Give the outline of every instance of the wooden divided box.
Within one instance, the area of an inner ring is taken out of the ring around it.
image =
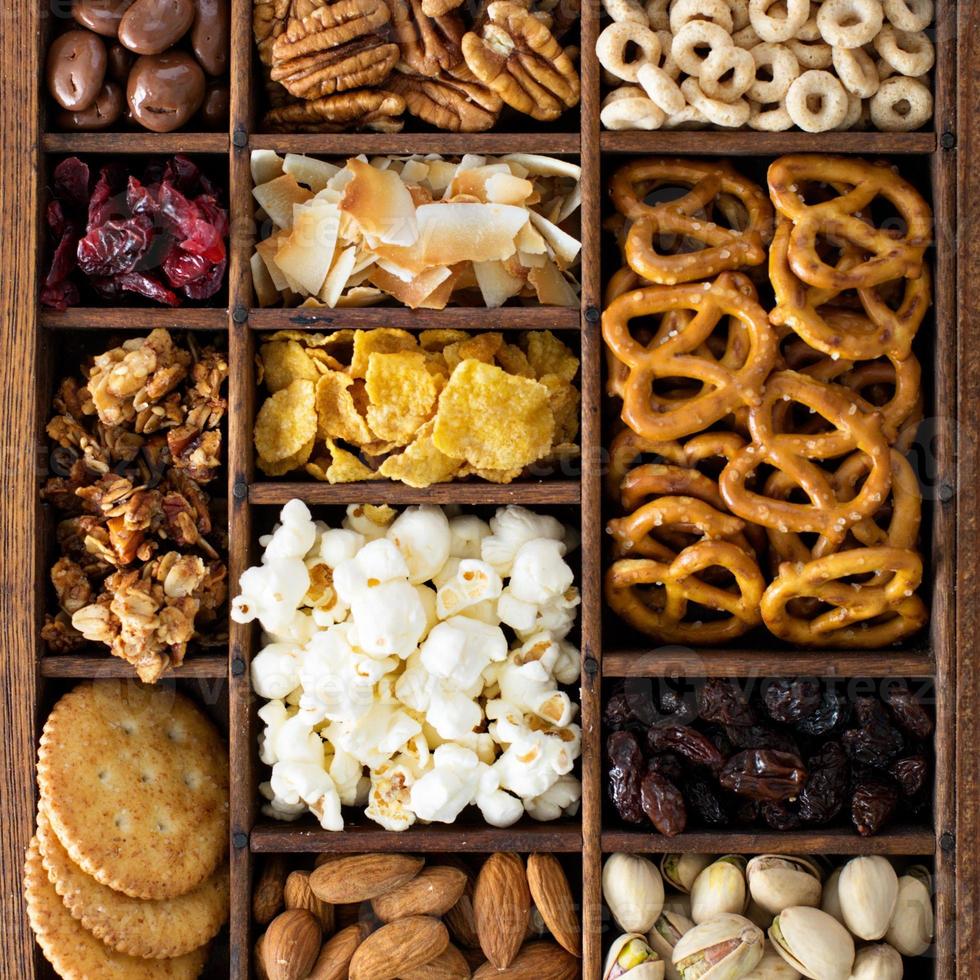
[[[581,646],[582,806],[576,817],[497,829],[476,821],[391,832],[359,820],[340,833],[325,832],[309,817],[292,824],[270,821],[260,814],[257,707],[249,677],[250,659],[258,650],[258,629],[228,621],[227,644],[192,650],[183,666],[167,678],[207,707],[229,739],[231,919],[216,948],[207,977],[251,978],[257,928],[251,920],[251,889],[267,855],[377,851],[431,853],[554,852],[573,877],[583,924],[583,978],[598,980],[613,928],[601,895],[601,862],[614,851],[660,854],[672,851],[851,855],[871,853],[920,859],[935,873],[936,936],[922,974],[943,980],[980,975],[980,693],[976,657],[980,620],[980,220],[975,199],[980,171],[980,18],[971,4],[935,0],[934,124],[916,132],[607,131],[600,128],[601,68],[591,53],[603,22],[598,0],[583,4],[580,23],[582,102],[554,123],[477,134],[428,132],[311,134],[263,133],[264,89],[254,54],[250,0],[231,0],[230,97],[228,127],[215,131],[64,133],[50,125],[44,78],[45,51],[63,4],[21,0],[3,10],[0,106],[3,164],[0,173],[0,392],[2,447],[0,603],[2,711],[3,923],[0,975],[21,978],[52,976],[31,935],[20,896],[24,851],[33,830],[36,801],[34,770],[38,736],[51,704],[80,678],[130,677],[130,665],[106,654],[62,655],[46,649],[39,632],[52,600],[49,578],[55,523],[39,492],[51,466],[45,428],[57,379],[109,340],[164,327],[220,344],[229,358],[228,411],[222,425],[226,466],[211,488],[216,518],[227,521],[229,589],[262,552],[258,542],[288,499],[301,498],[318,517],[340,513],[349,503],[455,504],[482,510],[513,502],[555,514],[582,533],[575,571],[582,598],[576,637]],[[928,435],[921,439],[923,594],[930,608],[929,625],[909,643],[880,650],[798,650],[752,631],[743,641],[712,648],[660,647],[627,629],[606,606],[602,586],[607,544],[603,475],[614,407],[606,397],[601,317],[604,285],[617,267],[615,243],[604,231],[612,173],[630,158],[653,155],[724,159],[763,186],[768,164],[791,152],[845,154],[887,160],[912,182],[934,208],[935,240],[928,254],[934,273],[934,301],[917,340]],[[312,154],[327,160],[384,153],[531,153],[562,156],[581,164],[581,308],[515,306],[414,311],[389,305],[359,309],[259,308],[253,290],[249,264],[257,234],[249,156],[256,149]],[[896,821],[876,836],[862,837],[847,829],[696,831],[669,838],[619,824],[606,802],[603,697],[620,679],[781,677],[909,678],[935,697],[935,778],[931,824]],[[450,482],[419,490],[386,481],[334,484],[265,477],[255,466],[252,429],[257,409],[255,356],[264,336],[281,329],[378,328],[554,331],[581,359],[581,463],[558,476],[503,484]],[[231,225],[227,285],[208,305],[174,309],[81,305],[59,312],[43,309],[38,299],[47,261],[42,220],[53,166],[68,155],[125,163],[178,152],[192,156],[225,190]]]

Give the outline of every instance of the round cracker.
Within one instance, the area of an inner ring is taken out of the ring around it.
[[[207,949],[203,947],[180,957],[169,959],[141,959],[118,952],[105,945],[71,915],[52,885],[43,866],[36,837],[31,840],[27,853],[24,874],[24,890],[29,921],[42,951],[57,973],[65,980],[193,980],[201,975],[207,956]]]
[[[214,873],[228,851],[228,760],[226,746],[212,723],[190,700],[172,689],[145,686],[132,681],[105,680],[82,683],[60,699],[47,718],[40,740],[37,770],[39,788],[51,827],[74,863],[102,884],[135,898],[159,900],[179,896],[199,886]]]
[[[75,865],[52,830],[42,807],[38,811],[37,838],[44,867],[52,884],[72,916],[104,943],[121,953],[144,958],[172,958],[188,953],[208,943],[218,932],[228,916],[229,892],[227,867],[223,866],[200,886],[183,896],[158,901],[133,899],[98,882]]]

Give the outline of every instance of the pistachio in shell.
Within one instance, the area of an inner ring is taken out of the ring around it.
[[[663,855],[660,864],[660,869],[665,881],[679,892],[689,894],[696,877],[714,860],[714,855],[690,853],[672,853]]]
[[[887,943],[881,943],[865,946],[857,951],[849,980],[902,980],[904,972],[902,957],[896,949]]]
[[[807,906],[786,908],[775,917],[768,933],[773,947],[794,969],[812,980],[848,980],[855,955],[854,941],[846,928],[824,911]]]
[[[758,855],[748,862],[745,874],[751,897],[761,907],[773,915],[790,906],[819,906],[822,891],[820,870],[816,865],[803,858],[779,855]]]
[[[659,955],[648,943],[644,936],[636,933],[626,933],[618,938],[612,945],[606,959],[602,980],[619,980],[624,977],[628,980],[664,980],[665,972],[665,964]]]
[[[844,925],[843,913],[840,906],[839,891],[839,884],[841,868],[837,868],[830,875],[824,883],[820,908]]]
[[[693,883],[691,890],[691,919],[698,925],[721,913],[743,914],[747,906],[748,896],[745,877],[746,860],[741,855],[724,855],[702,870]]]
[[[668,980],[679,980],[679,975],[672,962],[673,949],[676,944],[685,933],[694,927],[694,923],[687,917],[679,913],[664,909],[647,936],[649,945],[665,960],[665,974]]]
[[[799,980],[801,974],[794,968],[776,951],[770,947],[765,949],[763,956],[758,965],[749,973],[744,975],[743,980]]]
[[[615,920],[626,932],[645,934],[651,929],[662,911],[664,899],[663,881],[655,864],[647,858],[635,854],[615,853],[608,858],[603,868],[602,877],[603,896]]]
[[[838,893],[844,923],[854,936],[866,940],[878,940],[885,936],[895,908],[898,894],[898,877],[890,861],[879,855],[866,855],[851,859],[842,869],[838,885]]]
[[[762,958],[765,941],[763,931],[740,914],[722,913],[686,932],[675,946],[672,955],[672,962],[682,980],[739,980],[756,967]]]
[[[884,939],[901,954],[907,956],[920,956],[930,947],[934,934],[934,916],[931,892],[931,877],[926,869],[919,866],[913,866],[898,880],[898,893],[894,910]]]

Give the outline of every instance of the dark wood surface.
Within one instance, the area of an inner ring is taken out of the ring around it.
[[[249,919],[253,855],[270,852],[543,850],[581,855],[585,979],[597,980],[602,949],[601,863],[604,854],[619,849],[655,853],[674,850],[907,855],[933,858],[938,876],[936,977],[979,976],[977,890],[980,877],[980,694],[974,650],[979,627],[980,469],[980,218],[973,213],[971,191],[980,179],[980,49],[980,20],[972,5],[937,4],[936,122],[932,131],[912,134],[703,132],[599,133],[599,65],[585,57],[581,111],[569,115],[568,131],[548,133],[279,135],[256,132],[249,3],[234,0],[231,115],[227,133],[40,134],[36,71],[24,71],[25,59],[40,63],[39,7],[29,3],[4,12],[1,31],[0,130],[3,134],[0,209],[4,216],[0,314],[3,318],[0,388],[5,484],[0,499],[2,659],[2,740],[6,756],[0,791],[3,802],[1,975],[34,978],[39,959],[26,926],[20,894],[21,867],[34,816],[33,760],[45,683],[129,673],[124,662],[99,656],[37,657],[40,595],[47,574],[40,548],[35,450],[51,387],[37,357],[38,344],[76,330],[144,331],[158,326],[227,331],[230,359],[228,456],[229,578],[232,591],[255,555],[256,506],[274,507],[295,496],[319,505],[361,502],[559,505],[581,508],[583,806],[577,820],[555,825],[526,821],[506,831],[468,823],[395,834],[359,825],[338,836],[309,826],[268,822],[257,813],[256,703],[250,693],[248,666],[258,640],[256,629],[231,624],[228,653],[193,657],[180,669],[182,677],[226,681],[231,764],[231,977],[248,978],[254,935]],[[937,329],[932,396],[937,422],[936,468],[955,494],[932,508],[933,618],[927,644],[914,650],[803,652],[772,649],[672,652],[602,647],[601,342],[596,314],[601,307],[600,220],[606,196],[603,178],[624,154],[695,154],[764,157],[801,150],[928,158],[937,222]],[[603,828],[601,678],[673,674],[742,676],[758,673],[937,677],[937,784],[934,828],[894,828],[879,837],[862,838],[848,832],[686,834],[670,841],[656,834]],[[581,310],[518,307],[417,312],[389,307],[349,311],[254,309],[248,264],[254,233],[248,152],[262,147],[332,156],[389,152],[565,153],[583,163],[583,285]],[[383,483],[341,486],[270,481],[255,471],[250,436],[255,407],[254,354],[263,332],[284,329],[327,330],[381,325],[417,329],[446,326],[475,330],[553,329],[581,335],[564,338],[582,352],[582,477],[502,486],[476,483],[450,484],[424,491]],[[167,154],[180,151],[225,157],[233,231],[227,308],[182,310],[77,308],[63,313],[38,310],[36,255],[43,154]],[[591,52],[599,27],[599,6],[585,4],[581,24],[582,49]]]

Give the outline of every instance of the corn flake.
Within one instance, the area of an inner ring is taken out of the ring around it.
[[[331,456],[331,462],[325,471],[326,480],[331,483],[346,483],[367,480],[374,480],[382,478],[382,474],[369,468],[356,455],[341,447],[331,440],[326,440],[326,444]]]
[[[373,441],[375,437],[371,431],[366,420],[359,412],[351,392],[353,381],[348,375],[335,371],[330,371],[320,377],[316,386],[316,410],[318,422],[317,433],[320,440],[339,439],[356,444],[361,444]]]
[[[300,450],[285,459],[273,462],[258,456],[257,464],[267,476],[276,477],[284,475],[304,465],[311,455],[316,440],[310,439]]]
[[[579,368],[579,361],[564,344],[549,330],[527,332],[522,339],[527,355],[528,361],[536,376],[540,381],[545,375],[556,375],[569,383],[575,378]]]
[[[546,374],[539,381],[549,389],[549,402],[555,422],[554,440],[556,444],[573,442],[579,432],[579,416],[580,394],[576,388],[557,374]]]
[[[282,462],[301,451],[316,435],[317,417],[315,406],[315,388],[310,380],[297,380],[271,395],[264,403],[259,411],[254,430],[254,441],[258,456],[272,463]]]
[[[465,360],[472,359],[488,364],[493,364],[495,356],[503,345],[503,339],[501,334],[497,332],[486,332],[471,337],[466,340],[447,346],[443,351],[446,362],[451,370],[455,370],[457,366]]]
[[[439,389],[436,379],[427,369],[426,355],[416,351],[403,351],[394,353],[372,352],[369,357],[366,378],[366,389],[369,400],[367,415],[369,427],[380,439],[406,446],[414,437],[418,429],[433,413]]]
[[[295,380],[316,381],[319,376],[316,366],[304,348],[295,340],[266,342],[261,346],[260,356],[265,385],[272,394],[289,386]]]
[[[353,340],[353,353],[349,373],[355,378],[365,378],[370,355],[375,352],[380,353],[397,353],[403,351],[414,351],[418,349],[418,345],[413,335],[406,331],[393,328],[377,328],[370,330],[356,331]]]
[[[435,483],[446,482],[458,475],[461,465],[460,461],[444,454],[435,445],[433,438],[435,423],[434,419],[427,422],[419,428],[415,438],[402,453],[390,456],[382,463],[379,471],[382,476],[401,481],[410,487],[423,488]]]

